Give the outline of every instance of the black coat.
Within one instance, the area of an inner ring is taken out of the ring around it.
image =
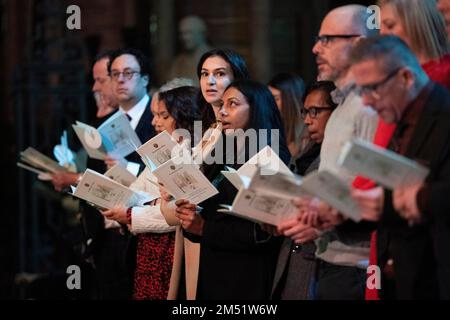
[[[202,237],[200,239],[201,247],[199,273],[197,291],[197,299],[201,300],[242,299],[269,299],[270,295],[280,242],[280,239],[273,237],[261,230],[258,224],[226,214],[216,212],[220,204],[231,204],[237,193],[236,188],[219,173],[217,188],[220,193],[200,204],[203,209],[201,214],[205,220]]]
[[[141,117],[135,130],[136,133],[142,144],[146,143],[150,139],[154,137],[156,133],[152,125],[153,116],[150,109],[151,100],[149,100],[144,112]],[[140,164],[140,168],[139,172],[142,172],[145,167],[142,161],[140,156],[135,152],[133,152],[124,159]]]
[[[431,170],[426,182],[431,188],[426,210],[423,214],[425,218],[424,223],[411,227],[395,211],[392,204],[392,193],[385,190],[385,205],[381,225],[378,231],[378,260],[383,267],[388,257],[388,251],[394,260],[395,280],[395,292],[390,295],[383,288],[383,280],[381,291],[382,298],[412,299],[429,298],[439,298],[450,299],[450,92],[436,83],[421,114],[407,149],[406,156],[426,165]]]

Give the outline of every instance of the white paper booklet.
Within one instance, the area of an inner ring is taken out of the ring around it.
[[[164,131],[159,134],[148,141],[136,150],[141,157],[143,161],[149,168],[152,171],[173,157],[187,155],[190,162],[190,155],[188,150],[184,150],[184,144],[178,144],[175,140],[167,131]]]
[[[243,185],[243,181],[247,180],[252,178],[258,170],[258,167],[263,169],[263,175],[272,175],[278,172],[289,176],[294,177],[294,175],[273,150],[270,146],[267,146],[262,149],[237,170],[226,166],[226,170],[221,171],[224,176],[239,190]]]
[[[59,172],[67,172],[68,170],[64,167],[58,164],[57,162],[43,154],[37,150],[29,146],[26,150],[20,153],[22,163],[18,161],[17,165],[20,167],[30,171],[36,173],[41,176],[47,174]]]
[[[290,199],[270,195],[257,192],[251,189],[241,188],[231,206],[225,205],[220,205],[224,208],[216,210],[219,212],[225,213],[259,223],[265,223],[273,225],[278,225],[279,223],[296,215],[298,210],[293,205]]]
[[[73,187],[73,195],[95,205],[97,208],[110,209],[116,206],[132,207],[133,206],[142,206],[145,202],[152,201],[156,197],[149,194],[139,193],[134,191],[127,187],[107,177],[92,170],[88,169],[84,173],[80,182],[76,188]]]
[[[386,188],[393,189],[400,187],[422,182],[429,173],[429,169],[419,164],[412,160],[398,154],[392,151],[381,148],[366,141],[356,139],[346,143],[343,147],[339,160],[340,165],[358,174],[369,178],[377,182]]]
[[[125,114],[121,111],[118,111],[110,117],[97,129],[78,121],[76,123],[73,127],[77,135],[91,158],[103,160],[106,154],[107,153],[114,157],[122,158],[127,156],[141,146],[141,142],[138,137]]]
[[[222,205],[223,209],[217,211],[236,215],[250,220],[272,224],[277,224],[282,221],[298,212],[290,203],[293,198],[308,195],[316,196],[335,208],[341,213],[355,221],[359,221],[361,219],[358,205],[352,200],[350,186],[328,171],[314,172],[303,178],[297,175],[289,174],[289,175],[279,172],[272,175],[262,174],[262,171],[257,171],[248,183],[245,178],[238,194],[234,200],[232,206]],[[267,207],[262,206],[261,203],[266,203]]]
[[[219,192],[204,175],[196,164],[192,163],[187,163],[179,158],[181,157],[175,157],[167,161],[152,172],[158,180],[175,199],[186,199],[192,203],[197,204],[213,196]]]
[[[128,187],[138,178],[135,176],[129,171],[124,167],[119,164],[117,164],[111,168],[107,171],[106,171],[104,175],[115,181],[116,181],[125,186]]]
[[[301,182],[301,178],[292,174],[287,174],[278,172],[268,175],[262,168],[258,167],[252,178],[248,180],[244,175],[242,181],[242,185],[231,206],[225,205],[220,205],[224,208],[217,211],[226,213],[256,222],[277,225],[281,222],[296,215],[298,211],[291,201],[293,197],[304,195],[304,191],[300,188]]]
[[[351,196],[351,186],[330,172],[325,170],[323,171],[314,171],[302,179],[301,188],[308,193],[319,198],[336,209],[345,216],[357,222],[361,220],[361,216],[360,209],[356,202],[354,202]]]
[[[94,159],[104,160],[106,155],[107,151],[104,145],[103,146],[102,138],[100,134],[97,129],[93,127],[83,123],[79,121],[76,121],[76,124],[72,125],[73,128],[78,137],[89,156]]]

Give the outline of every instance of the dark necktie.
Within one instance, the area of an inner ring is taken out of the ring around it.
[[[131,123],[131,121],[132,119],[130,115],[126,113],[126,116]]]

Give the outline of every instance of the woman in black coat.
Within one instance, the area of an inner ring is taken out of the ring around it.
[[[201,243],[200,264],[197,291],[197,299],[269,299],[280,242],[281,240],[262,230],[259,224],[223,213],[217,212],[221,204],[231,205],[238,190],[219,172],[224,169],[225,164],[216,163],[208,173],[209,178],[219,191],[217,195],[200,204],[201,210],[200,215],[195,215],[196,206],[184,200],[177,201],[177,212],[188,237]],[[288,164],[290,156],[286,144],[280,115],[270,91],[264,85],[248,80],[241,80],[232,83],[226,90],[223,96],[223,105],[219,112],[224,132],[224,144],[223,161],[229,166],[237,169],[246,161],[256,152],[268,145],[272,145],[284,163]],[[246,132],[253,129],[258,133],[266,128],[268,135],[257,135],[257,141],[236,139],[235,129],[242,129]],[[230,145],[235,156],[230,158]],[[272,138],[271,132],[276,133]]]

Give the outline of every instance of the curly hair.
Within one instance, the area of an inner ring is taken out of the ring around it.
[[[183,86],[166,91],[159,92],[158,97],[159,100],[165,103],[168,113],[174,118],[176,129],[185,129],[189,131],[191,135],[193,135],[194,129],[194,121],[202,121],[200,110],[197,103],[197,97],[199,94],[199,90],[197,87],[189,86]]]

